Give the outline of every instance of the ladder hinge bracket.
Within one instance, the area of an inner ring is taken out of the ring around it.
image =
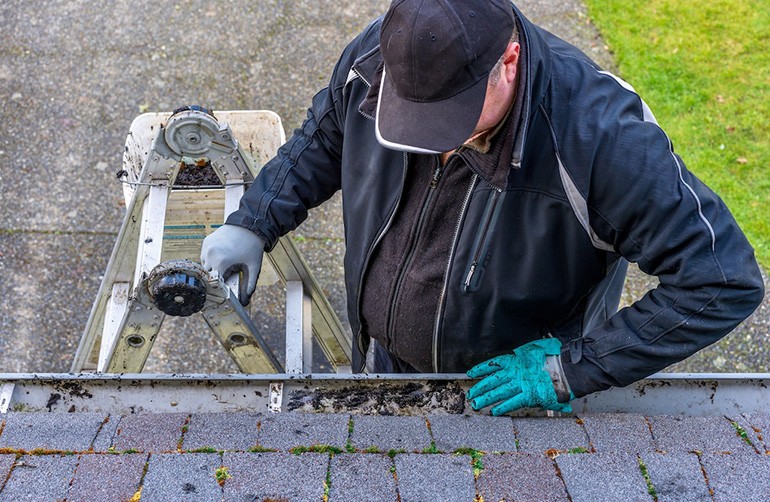
[[[268,406],[268,410],[273,413],[280,413],[282,404],[283,382],[271,382],[269,386],[270,390],[270,396]]]

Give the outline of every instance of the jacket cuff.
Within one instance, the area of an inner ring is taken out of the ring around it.
[[[546,356],[546,369],[549,374],[559,403],[568,403],[574,397],[573,395],[568,381],[563,370],[561,359],[558,355],[554,356]]]
[[[270,232],[264,224],[260,224],[260,220],[256,220],[252,217],[246,217],[242,216],[236,211],[229,216],[224,224],[240,226],[253,232],[265,242],[264,252],[270,252],[275,246],[279,237],[276,232]]]
[[[577,362],[573,362],[569,350],[563,350],[561,356],[562,369],[566,378],[575,397],[581,397],[595,392],[602,391],[614,386],[619,386],[618,382],[614,380],[599,367],[584,356],[580,358]]]

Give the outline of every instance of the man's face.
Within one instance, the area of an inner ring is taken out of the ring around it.
[[[514,42],[509,45],[502,59],[498,76],[490,76],[487,87],[486,96],[481,115],[471,138],[495,127],[506,114],[512,104],[515,91],[516,73],[519,51],[519,44]]]

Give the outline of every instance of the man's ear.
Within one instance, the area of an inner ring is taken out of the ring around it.
[[[520,44],[517,42],[510,42],[507,47],[503,57],[502,75],[510,82],[515,81],[517,70],[518,58],[519,60]]]

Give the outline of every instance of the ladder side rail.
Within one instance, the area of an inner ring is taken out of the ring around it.
[[[119,329],[128,309],[130,290],[130,284],[127,282],[117,282],[113,284],[111,296],[106,308],[106,314],[102,334],[98,361],[96,371],[101,372],[105,371],[110,358],[119,339]]]
[[[301,281],[287,281],[286,287],[286,372],[294,374],[310,373],[312,369],[312,336],[313,336],[311,315],[312,301],[309,295],[305,292],[304,285]]]
[[[118,339],[107,356],[106,373],[141,373],[154,343],[163,321],[166,315],[155,306],[145,285],[142,281],[134,290],[133,296],[129,301],[128,307],[118,330]]]
[[[135,273],[132,284],[137,285],[142,281],[143,277],[147,277],[155,266],[161,262],[161,254],[163,242],[163,236],[168,198],[170,190],[166,185],[150,186],[149,195],[145,200],[139,235]]]
[[[149,186],[141,184],[136,186],[135,194],[128,202],[127,210],[97,294],[97,299],[93,305],[71,367],[71,371],[77,373],[87,368],[94,352],[96,339],[100,336],[103,330],[105,313],[112,291],[112,287],[115,282],[131,282],[135,273],[137,255],[139,244],[139,233],[137,228],[140,224],[145,201],[149,194]],[[139,180],[143,183],[150,178],[146,174],[149,167],[146,163]]]
[[[310,297],[312,306],[312,331],[326,357],[336,370],[350,366],[352,355],[352,338],[343,327],[321,287],[311,272],[292,239],[288,235],[279,239],[275,247],[267,256],[271,264],[278,274],[283,284],[293,281],[301,281]]]
[[[104,363],[100,365],[102,370],[115,373],[140,373],[143,369],[163,321],[165,314],[154,305],[147,289],[146,281],[154,267],[160,264],[166,211],[171,186],[179,170],[179,164],[158,153],[155,140],[139,180],[143,183],[149,183],[147,195],[141,203],[142,209],[139,227],[133,231],[139,235],[132,284],[132,290],[116,334],[104,351]],[[108,342],[103,336],[102,343]]]
[[[270,348],[267,346],[246,310],[241,305],[235,293],[223,283],[214,284],[210,283],[207,298],[207,304],[201,312],[206,323],[239,368],[241,372],[254,374],[273,373],[282,373],[283,369]],[[216,281],[221,281],[217,275]],[[223,295],[218,298],[217,294]]]

